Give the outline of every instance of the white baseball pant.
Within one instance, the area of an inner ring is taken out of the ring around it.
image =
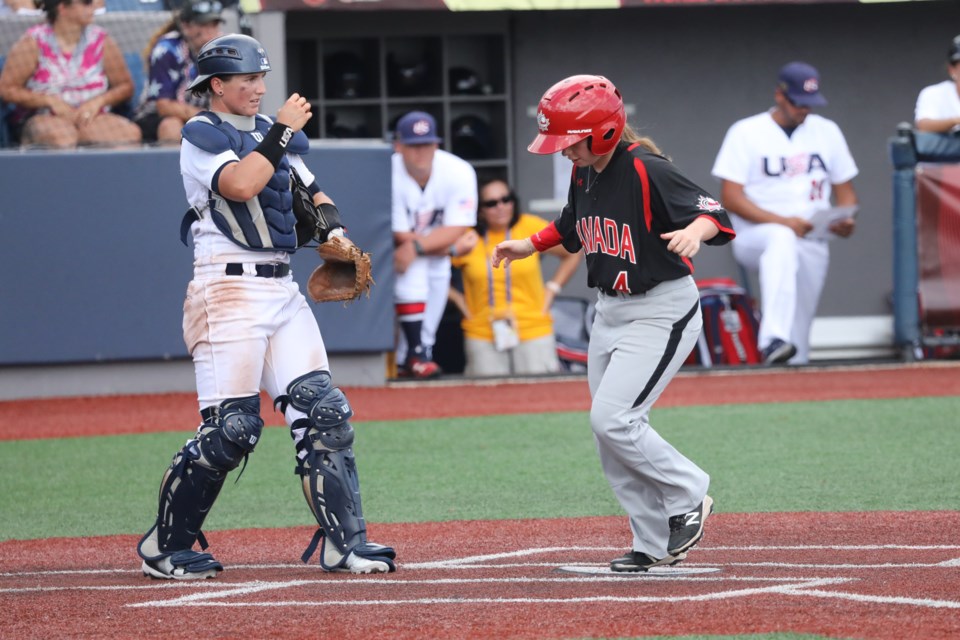
[[[186,345],[193,358],[200,409],[217,404],[228,398],[258,395],[262,387],[272,399],[286,392],[286,386],[296,378],[313,370],[329,370],[328,358],[316,319],[292,277],[262,278],[251,275],[223,276],[224,265],[196,267],[194,279],[189,283],[184,304],[183,328]],[[289,406],[286,415],[288,424],[305,415]]]
[[[809,361],[810,343],[810,332],[829,266],[829,245],[827,241],[802,239],[786,226],[774,223],[766,223],[752,226],[738,231],[732,245],[735,259],[748,270],[759,271],[761,319],[758,342],[761,349],[777,338],[793,344],[797,349],[796,355],[790,360],[790,364],[804,364]]]

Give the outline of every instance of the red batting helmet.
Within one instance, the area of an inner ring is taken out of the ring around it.
[[[626,122],[625,112],[622,97],[614,85],[606,77],[595,75],[575,75],[560,81],[547,90],[539,102],[537,117],[538,134],[528,147],[528,151],[538,154],[551,154],[564,149],[592,135],[591,152],[597,155],[603,155],[613,150],[619,141]]]

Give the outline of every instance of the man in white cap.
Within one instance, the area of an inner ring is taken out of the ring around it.
[[[791,62],[780,69],[774,95],[775,106],[767,111],[741,120],[730,126],[711,172],[721,181],[721,198],[738,236],[732,243],[735,260],[748,269],[759,271],[762,316],[758,342],[765,364],[803,364],[809,361],[809,334],[829,266],[829,238],[850,236],[854,229],[853,215],[858,200],[851,180],[859,173],[841,130],[833,121],[811,113],[813,108],[828,104],[820,90],[819,71],[805,62]],[[828,233],[814,233],[813,215],[831,207],[831,194],[835,205],[851,213],[829,223]]]

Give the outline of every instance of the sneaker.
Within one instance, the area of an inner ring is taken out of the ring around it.
[[[668,546],[668,554],[675,556],[686,551],[698,543],[702,537],[705,520],[713,511],[713,501],[710,496],[706,496],[697,508],[690,512],[669,518],[670,536]]]
[[[769,365],[788,362],[787,361],[795,355],[797,350],[795,346],[780,339],[774,339],[769,345],[762,350],[762,359],[763,363]]]
[[[188,580],[214,578],[223,570],[223,566],[209,553],[201,553],[188,550],[178,552],[163,557],[148,560],[144,559],[142,563],[142,570],[144,575],[157,579],[165,579]]]
[[[357,574],[363,574],[386,573],[390,572],[390,566],[385,560],[366,558],[351,552],[347,557],[342,568],[337,569],[337,571],[346,572]]]
[[[650,567],[665,566],[673,566],[683,561],[686,557],[686,553],[681,553],[675,556],[671,555],[658,560],[644,553],[631,550],[624,555],[611,561],[610,566],[612,572],[646,572]]]
[[[439,365],[432,361],[414,357],[409,359],[406,364],[398,369],[398,375],[402,377],[420,379],[428,379],[438,377],[441,373]]]

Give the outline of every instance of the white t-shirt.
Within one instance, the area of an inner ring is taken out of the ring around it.
[[[945,81],[923,88],[918,96],[915,109],[915,122],[924,119],[940,120],[960,117],[960,97],[958,93],[956,83],[950,80]]]
[[[404,168],[402,155],[394,153],[392,157],[392,231],[397,232],[413,231],[420,235],[428,235],[432,230],[442,226],[472,226],[476,224],[477,199],[477,185],[476,172],[469,163],[448,152],[438,149],[435,153],[430,176],[426,186],[422,189]]]
[[[809,218],[814,212],[830,207],[831,186],[849,181],[858,174],[858,170],[842,133],[834,122],[815,114],[808,115],[802,124],[789,137],[774,120],[770,111],[737,121],[728,130],[712,170],[714,177],[743,185],[746,197],[762,208],[782,216],[798,216]],[[748,228],[752,223],[731,212],[731,220],[736,230]]]

